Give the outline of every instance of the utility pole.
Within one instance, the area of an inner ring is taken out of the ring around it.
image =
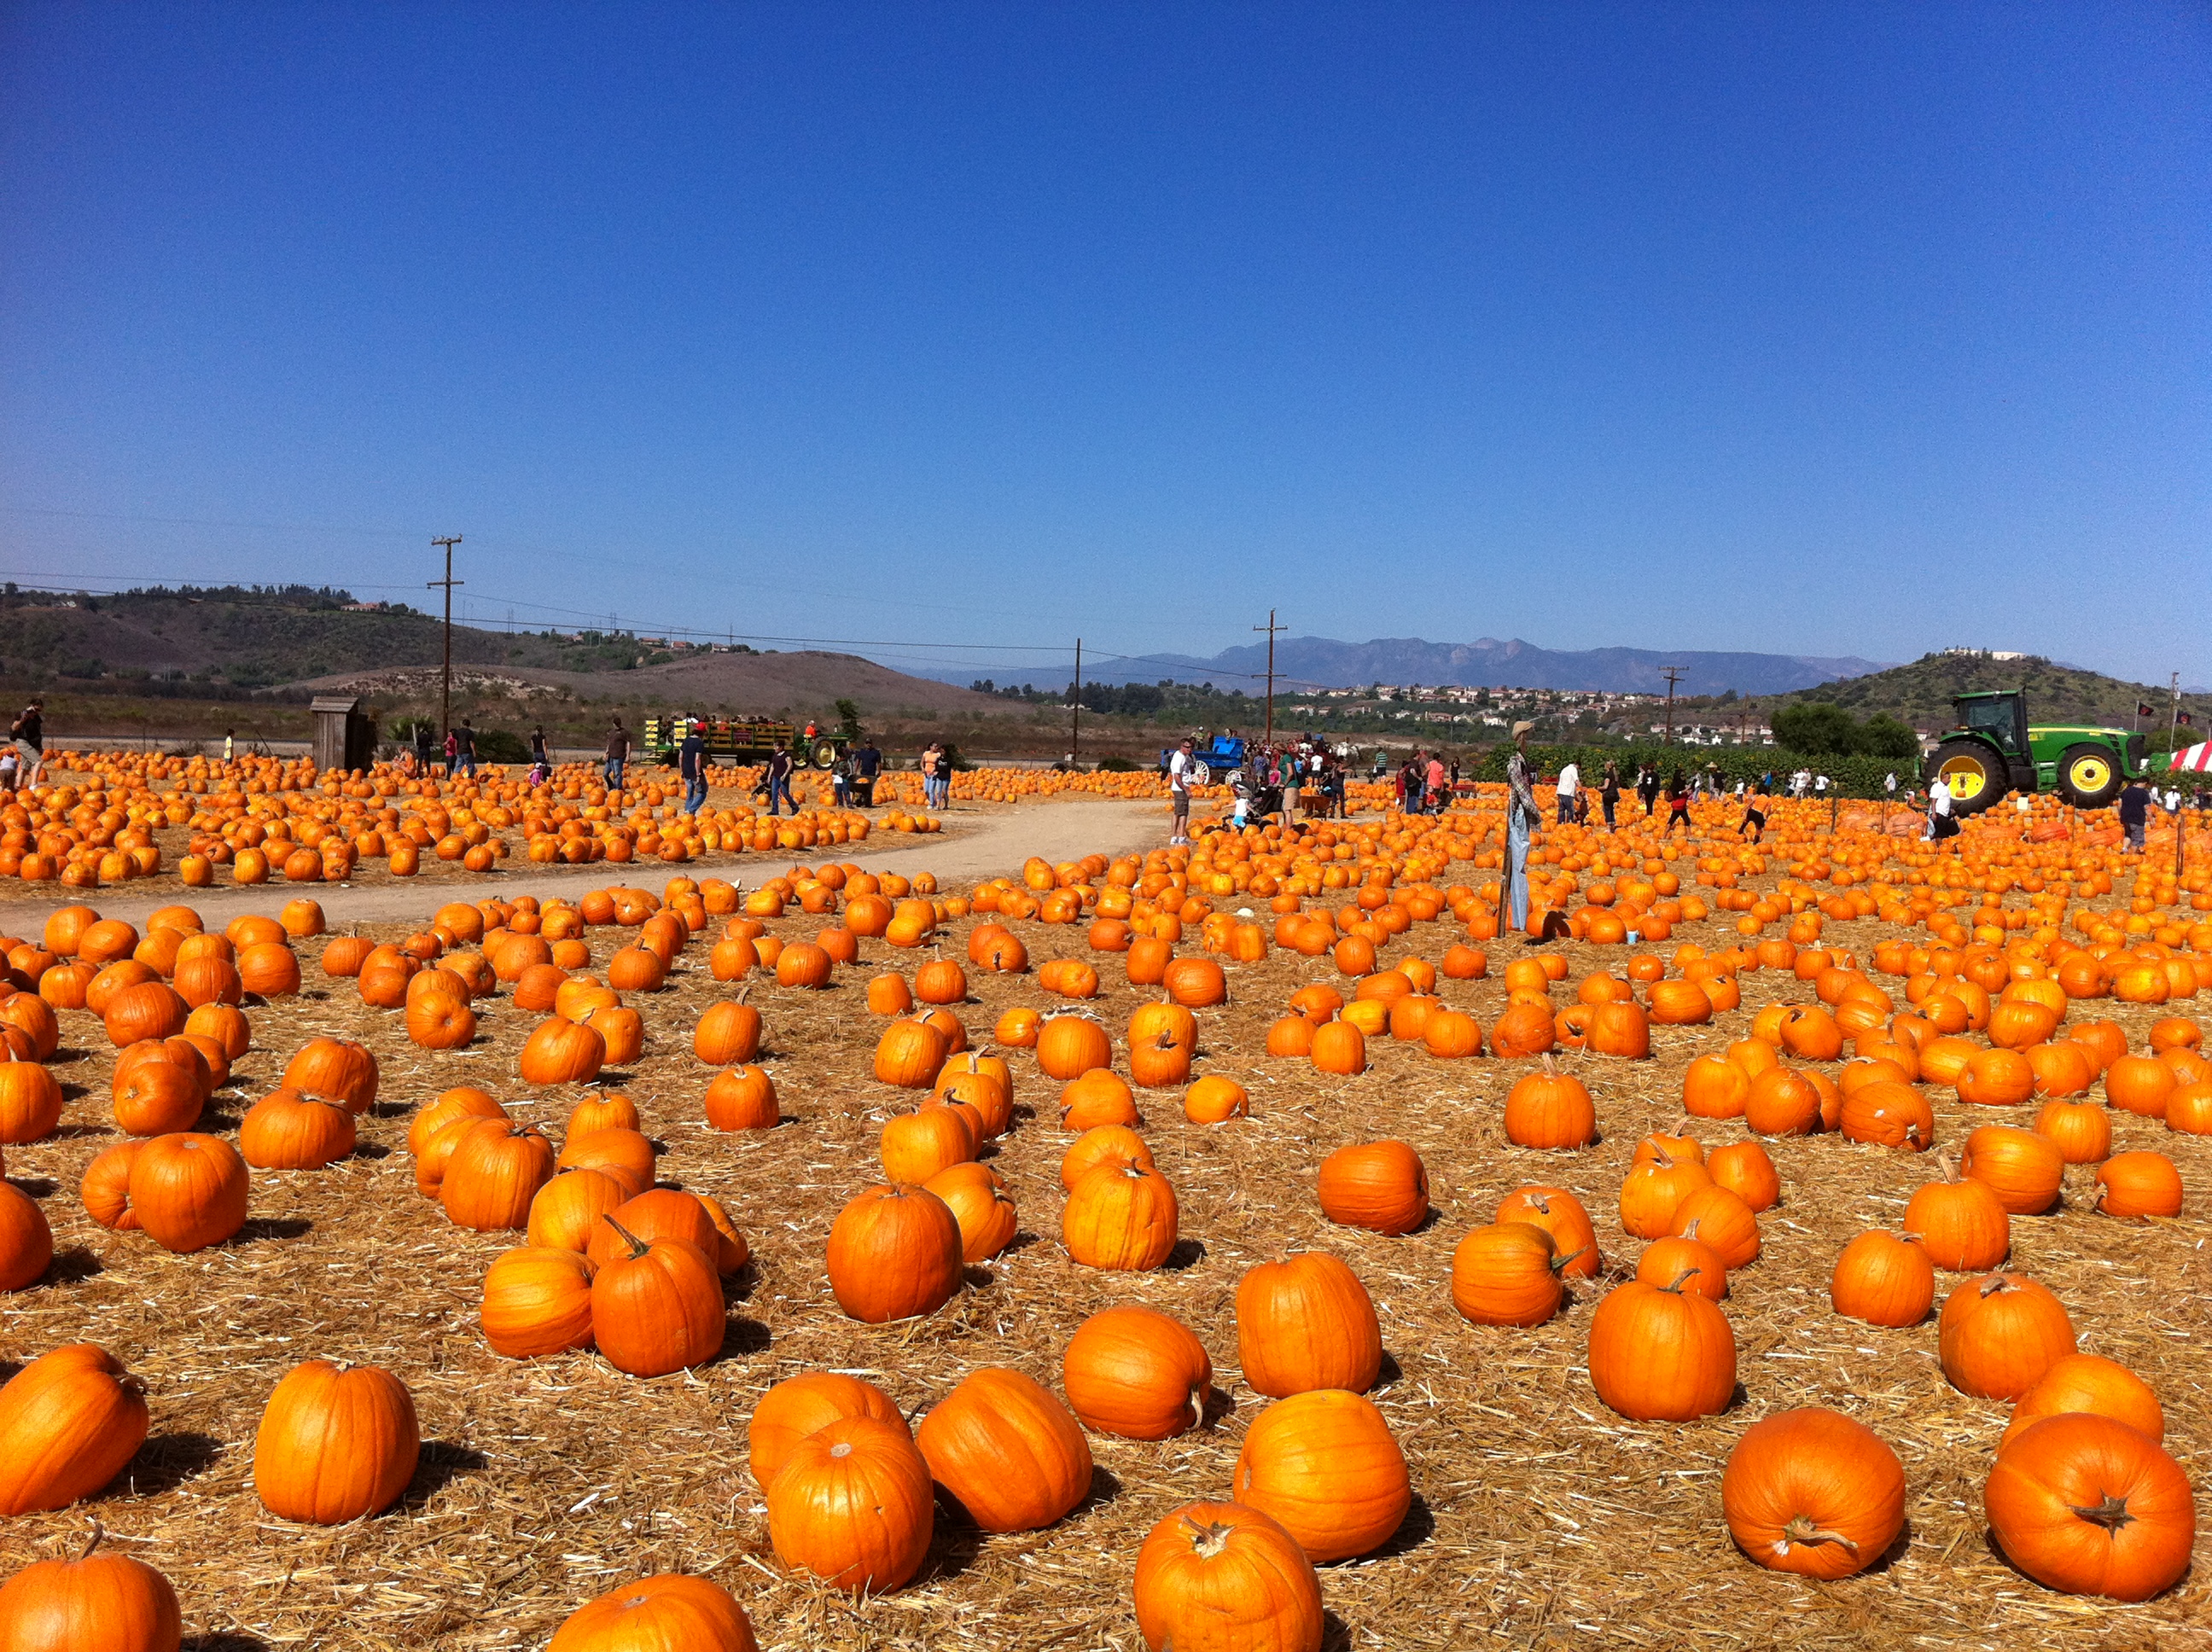
[[[2179,707],[2179,672],[2174,672],[2170,680],[2171,704],[2169,740],[2169,765],[2178,750],[2178,734]],[[2178,806],[2173,811],[2176,833],[2175,874],[2178,881],[2183,873],[2185,833],[2185,816]]]
[[[432,544],[443,549],[445,558],[445,578],[441,580],[425,582],[428,588],[442,588],[444,592],[443,660],[441,683],[441,738],[451,730],[450,708],[451,685],[452,592],[456,585],[465,583],[453,578],[453,547],[462,542],[462,535],[433,538]]]
[[[1676,685],[1682,674],[1680,669],[1670,665],[1662,668],[1668,687],[1665,744],[1670,745],[1673,742],[1674,705]]]
[[[1072,696],[1072,720],[1070,762],[1073,767],[1079,761],[1079,733],[1082,685],[1081,657],[1082,642],[1079,636],[1075,640],[1074,681]]]
[[[1271,607],[1267,626],[1250,628],[1256,632],[1264,630],[1267,636],[1267,681],[1264,744],[1272,746],[1272,706],[1275,677],[1274,664],[1274,644],[1276,634],[1288,628],[1279,626],[1276,623],[1276,610]]]

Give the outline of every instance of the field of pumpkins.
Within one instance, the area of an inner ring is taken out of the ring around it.
[[[491,896],[354,933],[295,890],[223,926],[177,903],[136,923],[15,900],[1,1007],[0,1649],[355,1647],[1130,1649],[1218,1652],[1518,1645],[2201,1645],[2212,1616],[2191,1491],[2212,1458],[2212,1079],[2198,1016],[2212,998],[2212,864],[2129,858],[2070,818],[1985,819],[1941,849],[1784,800],[1763,847],[1701,810],[1695,840],[1547,828],[1535,902],[1568,926],[1549,944],[1499,930],[1498,792],[1439,817],[1200,834],[1194,847],[1024,867],[958,892],[837,861],[540,888],[519,867]]]

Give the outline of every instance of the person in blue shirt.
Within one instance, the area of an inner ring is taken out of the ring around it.
[[[687,784],[684,811],[688,815],[696,815],[705,803],[708,793],[706,744],[699,720],[694,719],[687,720],[687,732],[678,749],[678,772]]]
[[[873,787],[881,763],[881,754],[871,740],[865,740],[851,751],[853,793],[855,805],[861,808],[873,807]]]
[[[2144,850],[2151,794],[2142,780],[2136,779],[2129,783],[2118,799],[2118,818],[2125,831],[2128,850],[2140,853]]]

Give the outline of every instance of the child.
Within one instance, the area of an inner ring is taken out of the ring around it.
[[[0,791],[13,793],[17,790],[20,770],[18,755],[12,746],[0,752]]]
[[[1252,783],[1244,770],[1241,768],[1233,774],[1231,783],[1234,801],[1233,817],[1235,828],[1240,831],[1245,827],[1250,805]]]

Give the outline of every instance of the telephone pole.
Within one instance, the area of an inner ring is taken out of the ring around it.
[[[2179,672],[2174,672],[2170,680],[2171,704],[2168,753],[2170,765],[2179,750],[2178,736],[2180,692],[2179,687]],[[2175,874],[2178,881],[2183,872],[2185,837],[2185,816],[2178,806],[2172,812],[2176,832]]]
[[[1079,759],[1079,726],[1082,687],[1081,657],[1082,642],[1079,636],[1075,641],[1074,681],[1072,700],[1072,722],[1070,762],[1073,767]]]
[[[1274,641],[1277,635],[1286,628],[1276,624],[1276,610],[1271,607],[1268,623],[1264,627],[1250,628],[1256,632],[1265,631],[1267,636],[1267,678],[1264,744],[1272,746],[1272,705],[1275,677],[1274,661]]]
[[[450,732],[452,609],[452,592],[454,586],[464,583],[453,577],[453,547],[462,542],[462,535],[433,538],[432,544],[443,549],[445,558],[445,579],[425,583],[428,588],[444,588],[443,659],[441,683],[441,737]]]
[[[1662,668],[1668,687],[1665,744],[1671,746],[1673,739],[1674,703],[1676,685],[1682,674],[1680,669],[1671,665]]]

